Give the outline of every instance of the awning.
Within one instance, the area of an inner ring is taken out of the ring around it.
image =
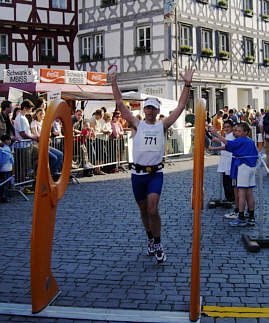
[[[69,84],[45,83],[2,83],[0,86],[0,92],[8,92],[10,87],[16,88],[27,92],[40,93],[57,91],[61,91],[63,99],[80,100],[114,100],[111,86],[104,86],[82,85]]]

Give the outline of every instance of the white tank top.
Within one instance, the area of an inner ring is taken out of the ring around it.
[[[164,155],[165,139],[164,131],[163,122],[157,122],[154,124],[148,124],[144,121],[140,121],[138,126],[137,131],[133,139],[133,161],[135,164],[139,164],[143,166],[149,166],[156,165],[161,163]]]

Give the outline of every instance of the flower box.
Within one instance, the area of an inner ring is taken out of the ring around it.
[[[103,54],[101,53],[96,53],[94,54],[93,55],[93,60],[102,60],[103,58]]]
[[[185,45],[181,45],[180,48],[180,53],[189,55],[193,53],[193,48],[189,46]]]
[[[229,58],[229,52],[225,51],[219,51],[219,58],[223,60],[228,60]]]
[[[228,2],[223,0],[219,0],[217,3],[217,7],[224,9],[226,9],[227,11],[228,7]]]
[[[80,56],[80,62],[85,63],[89,62],[90,60],[90,56],[85,54],[84,54]]]
[[[0,61],[4,62],[9,60],[9,56],[6,54],[0,54]]]
[[[208,0],[197,0],[197,2],[204,4],[208,4]]]
[[[265,22],[269,22],[269,15],[264,14],[262,17],[262,18]]]
[[[269,66],[269,58],[264,58],[264,63],[263,61],[264,65],[265,66]]]
[[[212,57],[213,55],[213,50],[208,48],[203,49],[201,51],[201,55],[207,57]]]
[[[255,60],[255,57],[253,56],[246,56],[245,59],[245,63],[249,64],[253,64]]]
[[[116,5],[116,0],[102,0],[101,3],[101,8],[104,8],[109,6]]]
[[[142,46],[138,47],[135,47],[135,51],[134,49],[136,55],[142,55],[146,53],[147,51],[146,47]]]
[[[244,15],[247,17],[253,17],[253,10],[251,9],[245,9],[244,11]]]
[[[52,63],[57,62],[57,60],[55,56],[47,55],[42,55],[41,58],[42,61],[48,63]]]

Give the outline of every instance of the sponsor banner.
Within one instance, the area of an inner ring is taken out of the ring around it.
[[[107,75],[106,73],[88,72],[87,73],[87,84],[90,85],[106,85],[107,83]]]
[[[40,82],[43,83],[58,83],[62,84],[65,83],[65,70],[51,69],[45,68],[41,68],[40,71]]]
[[[85,71],[66,70],[65,70],[65,83],[76,84],[87,84],[87,72]]]
[[[37,80],[37,72],[32,68],[28,68],[26,69],[15,69],[17,70],[11,69],[4,69],[4,75],[3,82],[6,83],[29,83],[36,82]]]
[[[164,22],[169,24],[173,22],[174,19],[175,9],[177,5],[177,0],[164,0]]]
[[[61,91],[53,91],[51,92],[47,92],[47,102],[50,102],[54,100],[61,99]]]

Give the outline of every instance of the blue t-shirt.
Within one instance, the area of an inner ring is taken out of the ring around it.
[[[233,153],[233,157],[232,160],[230,177],[233,178],[237,178],[238,167],[242,164],[246,164],[250,167],[255,167],[258,157],[258,151],[253,140],[248,137],[240,137],[232,141],[228,140],[225,149],[228,151]]]

